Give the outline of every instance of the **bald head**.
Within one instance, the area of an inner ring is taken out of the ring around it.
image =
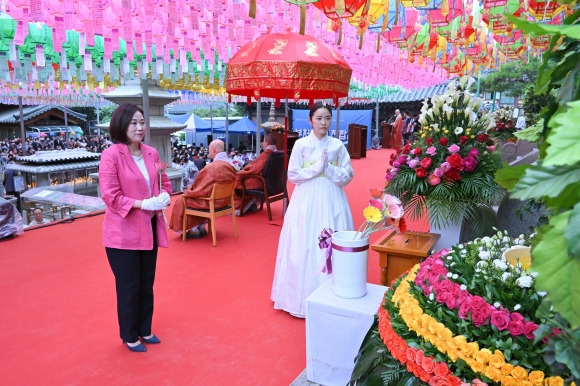
[[[209,158],[214,159],[214,158],[218,153],[223,152],[224,152],[225,148],[225,144],[222,140],[216,139],[218,140],[213,140],[209,145]]]

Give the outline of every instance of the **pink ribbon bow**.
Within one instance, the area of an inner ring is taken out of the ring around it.
[[[325,249],[325,257],[323,260],[321,269],[323,273],[330,274],[332,273],[332,263],[331,259],[332,253],[332,234],[335,232],[329,228],[324,228],[319,236],[318,235],[319,245],[318,243],[320,249]]]

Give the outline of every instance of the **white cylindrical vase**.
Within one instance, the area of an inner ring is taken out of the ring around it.
[[[356,231],[341,231],[332,233],[332,289],[334,294],[339,297],[351,299],[365,296],[367,292],[368,258],[369,241],[368,237],[355,240]]]

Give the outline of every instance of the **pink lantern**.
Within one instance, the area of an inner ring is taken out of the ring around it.
[[[441,9],[437,9],[428,11],[428,20],[432,27],[439,27],[446,26],[455,18],[463,13],[463,4],[462,0],[449,0],[449,8],[446,12]]]

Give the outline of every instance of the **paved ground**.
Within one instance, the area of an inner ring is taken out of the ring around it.
[[[321,385],[311,382],[306,379],[306,369],[304,369],[300,375],[289,385],[292,386],[321,386]]]

